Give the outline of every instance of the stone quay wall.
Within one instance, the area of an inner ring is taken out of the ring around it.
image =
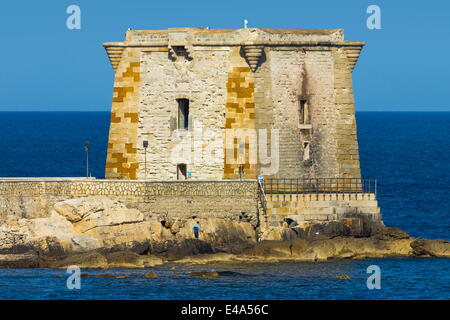
[[[185,219],[195,216],[202,218],[220,218],[238,220],[242,214],[255,222],[257,207],[257,181],[253,180],[193,181],[186,180],[180,181],[148,181],[108,180],[55,178],[43,179],[25,178],[21,179],[0,179],[0,221],[3,222],[12,217],[19,218],[38,218],[48,216],[49,211],[56,202],[79,197],[101,195],[123,202],[127,207],[139,209],[145,216],[147,220],[156,220],[168,217]]]
[[[262,228],[269,226],[280,226],[286,217],[297,221],[322,222],[336,220],[355,214],[363,215],[376,222],[381,221],[380,209],[374,193],[349,194],[351,193],[331,194],[265,194],[266,211],[262,210],[262,205],[258,196],[258,182],[254,180],[218,180],[146,181],[118,180],[104,180],[73,178],[16,178],[14,179],[0,179],[0,224],[12,218],[24,218],[29,219],[47,217],[56,202],[79,197],[103,195],[122,202],[128,207],[140,210],[148,221],[160,221],[170,218],[176,219],[211,218],[250,222],[256,227],[260,221]]]

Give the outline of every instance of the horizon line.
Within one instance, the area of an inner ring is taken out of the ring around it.
[[[0,108],[0,112],[111,112],[111,110],[90,110],[86,109],[86,110],[82,109],[82,110],[78,109],[60,110],[1,110]],[[355,112],[450,112],[450,107],[441,107],[444,108],[448,108],[448,110],[438,110],[434,109],[430,110],[400,110],[396,109],[392,110],[361,110],[355,109]]]

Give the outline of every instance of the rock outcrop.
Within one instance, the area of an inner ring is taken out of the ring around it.
[[[55,212],[65,219],[72,225],[74,232],[95,239],[99,242],[99,248],[110,249],[108,248],[123,249],[127,249],[141,243],[147,244],[150,238],[149,222],[144,221],[144,215],[136,209],[130,209],[118,201],[112,200],[104,196],[91,196],[93,197],[77,198],[68,200],[61,202],[55,204],[54,208]]]
[[[40,261],[39,257],[36,253],[30,252],[29,253],[19,254],[0,254],[0,268],[38,268],[40,265]]]
[[[46,214],[36,214],[34,218],[24,218],[10,217],[0,227],[0,267],[15,268],[24,267],[31,268],[36,267],[65,268],[73,264],[85,269],[130,268],[140,268],[156,266],[168,261],[181,263],[200,264],[212,262],[223,263],[228,262],[298,260],[306,261],[392,257],[450,257],[450,241],[415,239],[400,229],[371,224],[363,218],[358,216],[346,217],[340,220],[320,223],[303,223],[295,228],[281,227],[269,227],[259,234],[263,241],[257,242],[257,230],[249,222],[218,219],[176,219],[169,217],[162,219],[157,217],[147,221],[144,214],[136,209],[128,208],[120,202],[101,196],[93,196],[67,200],[56,203]],[[192,227],[197,221],[201,225],[200,239],[194,239]]]
[[[411,247],[415,256],[422,257],[450,257],[450,241],[438,240],[416,239],[411,243]]]
[[[335,259],[350,259],[391,257],[408,256],[412,255],[412,249],[410,245],[413,239],[391,240],[378,240],[374,238],[360,238],[338,237],[333,239],[313,240],[300,240],[302,239],[287,241],[263,241],[253,248],[247,251],[245,255],[268,259],[287,259],[313,261]]]
[[[142,268],[153,267],[164,263],[164,259],[155,256],[147,255],[139,255],[133,252],[127,251],[123,251],[106,254],[96,251],[72,255],[64,257],[57,257],[41,258],[39,264],[40,267],[60,269],[64,269],[70,266],[75,265],[83,269],[98,269],[121,268]]]
[[[256,244],[256,232],[251,223],[245,222],[213,218],[205,219],[193,219],[177,220],[168,218],[161,221],[151,222],[151,241],[155,247],[182,246],[187,246],[192,247],[194,243],[200,253],[207,253],[208,249],[200,243],[192,242],[193,238],[192,226],[198,221],[201,229],[199,240],[208,245],[214,247],[216,251],[239,252]]]
[[[108,254],[106,256],[108,263],[108,268],[143,268],[152,267],[163,264],[165,261],[163,258],[152,255],[139,255],[133,252],[127,251],[119,251],[121,252],[116,252]]]
[[[92,250],[100,247],[100,243],[96,239],[80,234],[75,233],[71,224],[62,217],[54,213],[50,217],[44,218],[28,219],[21,219],[16,221],[12,221],[7,225],[2,226],[0,232],[0,253],[23,253],[29,251],[37,251],[43,254],[52,254],[64,252],[82,252]]]
[[[145,273],[143,277],[149,279],[159,278],[158,277],[158,275],[154,272],[149,272]]]
[[[187,275],[190,277],[196,277],[206,279],[212,279],[220,277],[218,272],[217,272],[199,271],[200,272],[192,272]]]
[[[108,261],[105,256],[97,252],[91,252],[87,253],[83,253],[79,254],[71,255],[64,259],[60,260],[59,259],[55,260],[41,261],[41,267],[50,268],[61,269],[65,269],[70,266],[77,266],[82,269],[108,269]]]
[[[210,243],[201,240],[195,239],[182,239],[180,240],[170,240],[159,242],[153,242],[151,245],[150,251],[152,254],[161,255],[165,257],[169,260],[176,260],[187,256],[191,256],[199,254],[204,254],[216,252],[213,248]]]
[[[240,252],[256,244],[256,232],[249,222],[229,221],[217,219],[199,219],[175,220],[171,218],[160,220],[146,221],[143,214],[139,210],[127,207],[122,203],[103,196],[90,196],[58,202],[50,208],[47,215],[32,219],[12,218],[0,226],[0,255],[3,254],[3,266],[16,266],[22,264],[28,266],[49,266],[58,268],[87,259],[82,266],[89,268],[130,267],[145,267],[162,263],[162,258],[154,258],[157,255],[169,260],[175,260],[188,256],[225,251],[232,252]],[[198,221],[201,226],[200,239],[193,239],[192,225]],[[14,258],[14,254],[23,254]]]
[[[147,251],[150,238],[149,222],[144,221],[143,214],[135,209],[129,209],[119,202],[115,201],[103,196],[94,196],[68,200],[56,203],[47,217],[41,218],[10,220],[7,224],[0,226],[0,252],[23,252],[36,250],[45,255],[56,255],[66,253],[80,253],[99,249],[116,251],[123,250]]]
[[[287,226],[279,227],[267,227],[262,233],[260,239],[263,240],[290,240],[299,239],[308,240],[329,239],[337,237],[358,237],[356,238],[369,237],[375,235],[388,234],[393,234],[396,232],[400,235],[408,237],[408,235],[399,229],[386,227],[380,224],[373,223],[366,216],[354,214],[356,215],[349,215],[338,220],[319,222],[301,222],[297,227],[289,228]]]

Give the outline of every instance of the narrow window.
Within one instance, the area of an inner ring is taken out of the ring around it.
[[[177,99],[178,103],[178,129],[188,129],[189,117],[189,100],[187,99]]]
[[[307,100],[300,100],[300,101],[299,120],[300,124],[308,124],[310,123],[309,114],[309,109]]]
[[[187,178],[187,168],[186,164],[178,164],[177,167],[177,180],[186,180]]]
[[[305,141],[303,144],[303,161],[308,161],[310,158],[310,143],[309,141]]]

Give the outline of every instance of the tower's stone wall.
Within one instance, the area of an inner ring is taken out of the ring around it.
[[[106,167],[106,177],[111,178],[137,179],[137,174],[139,167],[139,163],[137,159],[137,144],[139,109],[141,68],[140,70],[140,51],[132,48],[126,48],[123,52],[124,59],[121,59],[116,70],[112,102],[112,107],[108,145],[108,149]]]
[[[165,30],[127,31],[125,42],[104,44],[115,71],[115,82],[106,174],[107,178],[167,180],[177,179],[177,164],[186,163],[189,179],[219,179],[255,178],[259,175],[278,178],[360,177],[351,75],[363,43],[354,41],[344,41],[343,30],[265,29],[214,30],[191,28],[176,28]],[[189,99],[189,130],[178,130],[178,99]],[[266,129],[267,155],[278,155],[277,160],[261,161],[261,133],[258,129]],[[300,101],[306,101],[308,120],[301,121]],[[148,141],[148,149],[143,149],[143,141]],[[246,155],[239,160],[241,150]],[[256,149],[256,160],[251,156]],[[243,140],[238,139],[237,134],[242,134]]]
[[[351,72],[351,68],[346,57],[344,50],[337,48],[333,50],[334,62],[334,103],[337,111],[336,118],[336,129],[335,133],[336,145],[336,158],[338,173],[339,177],[350,178],[356,178],[360,177],[360,167],[355,114],[353,93]]]

